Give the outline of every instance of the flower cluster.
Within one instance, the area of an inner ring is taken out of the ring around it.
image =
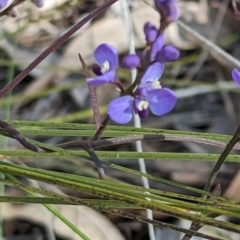
[[[87,83],[90,85],[97,86],[108,83],[115,84],[121,93],[120,97],[112,100],[108,107],[107,113],[112,120],[117,123],[122,124],[128,123],[133,118],[133,113],[137,114],[142,118],[146,118],[149,113],[148,108],[155,115],[160,116],[170,112],[174,107],[176,103],[176,96],[172,90],[163,86],[159,80],[164,72],[165,63],[175,61],[179,58],[180,54],[176,48],[170,45],[164,45],[164,34],[159,31],[154,25],[148,22],[144,25],[144,30],[146,42],[146,48],[141,55],[133,54],[128,55],[122,60],[121,67],[129,69],[138,69],[139,73],[134,83],[130,87],[125,90],[124,89],[116,74],[116,70],[119,66],[117,50],[111,45],[104,43],[97,47],[94,52],[94,56],[97,63],[93,68],[93,71],[96,75],[96,77],[87,79]],[[174,0],[155,0],[155,7],[160,13],[162,18],[171,18],[171,22],[177,18],[177,11]]]
[[[13,1],[14,0],[0,0],[0,10],[2,10],[9,6]],[[33,3],[38,7],[42,7],[44,3],[43,0],[32,0]]]

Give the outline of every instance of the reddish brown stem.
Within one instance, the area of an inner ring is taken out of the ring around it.
[[[99,113],[99,111],[97,99],[96,92],[94,87],[88,84],[89,91],[90,95],[90,99],[94,115],[95,124],[97,132],[101,125],[100,111]],[[82,65],[86,78],[89,78],[90,76],[90,75],[85,62],[80,53],[78,55]]]
[[[21,145],[32,151],[37,152],[45,152],[44,149],[41,148],[27,141],[25,137],[24,137],[14,128],[6,122],[1,120],[0,121],[0,129],[3,129],[9,136],[10,137],[17,140]]]

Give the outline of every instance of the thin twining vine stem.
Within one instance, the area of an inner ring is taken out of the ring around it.
[[[210,174],[209,178],[205,185],[204,190],[209,192],[213,184],[220,169],[225,160],[231,151],[234,147],[237,142],[239,141],[240,137],[240,124],[232,138],[226,146],[216,163],[211,173]],[[205,195],[204,197],[206,197]]]
[[[225,148],[220,156],[211,172],[207,181],[204,188],[204,191],[210,192],[212,186],[217,176],[222,165],[229,154],[234,147],[237,142],[239,141],[240,137],[240,124],[239,126],[234,134],[232,138],[227,144]],[[191,230],[193,230],[200,229],[203,225],[197,222],[192,222],[190,229]],[[184,240],[189,240],[194,235],[188,234],[181,239]],[[207,197],[208,196],[204,194],[203,193],[202,198],[206,199]]]
[[[100,147],[104,147],[108,146],[121,144],[130,143],[138,141],[148,140],[169,141],[190,142],[203,144],[208,145],[210,145],[223,148],[226,147],[226,143],[219,141],[210,139],[200,138],[185,136],[176,136],[169,134],[167,134],[163,133],[165,134],[161,134],[155,135],[157,134],[150,135],[152,134],[140,135],[132,135],[113,138],[102,139],[100,140],[95,140],[91,142],[91,145],[94,149]],[[73,141],[69,142],[63,143],[57,146],[66,149],[70,149],[79,148],[82,142],[83,141]],[[240,150],[240,146],[239,144],[234,146],[234,149]]]
[[[30,143],[27,139],[23,136],[14,128],[9,124],[4,121],[0,120],[0,129],[1,129],[5,132],[7,136],[16,140],[23,146],[28,149],[34,152],[39,152],[39,153],[52,151],[54,150],[45,149],[41,148],[35,144]],[[96,167],[99,175],[99,178],[102,179],[104,178],[104,170],[98,157],[95,153],[92,147],[89,142],[90,141],[82,141],[78,143],[78,147],[86,151],[89,155],[95,164]]]
[[[17,140],[18,142],[26,148],[34,152],[45,152],[45,150],[27,141],[25,137],[24,137],[14,128],[9,124],[4,121],[0,120],[0,129],[1,129],[9,135],[9,137],[10,137]]]

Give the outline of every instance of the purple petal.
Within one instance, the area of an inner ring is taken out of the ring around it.
[[[134,94],[138,95],[139,96],[146,97],[146,96],[148,92],[153,90],[152,83],[153,82],[144,82],[146,83],[141,83],[135,91]]]
[[[44,1],[42,0],[33,0],[33,3],[39,8],[40,8],[44,5]]]
[[[147,118],[149,114],[149,113],[148,109],[143,109],[142,111],[138,111],[138,114],[140,118]]]
[[[148,93],[147,99],[149,103],[149,106],[153,114],[159,116],[163,115],[169,112],[173,109],[175,105],[177,100],[176,96],[173,91],[167,88],[163,88],[163,89],[154,90]]]
[[[121,124],[125,124],[129,122],[132,118],[133,103],[132,98],[131,96],[125,96],[114,99],[110,104],[109,104],[107,112],[110,118],[115,122]]]
[[[232,73],[232,77],[233,79],[238,85],[240,88],[240,71],[236,70],[238,69],[233,69]]]
[[[176,61],[180,56],[180,51],[174,47],[169,45],[167,45],[163,47],[161,51],[157,54],[157,61],[164,63],[165,62],[169,62]]]
[[[0,0],[0,9],[2,9],[6,7],[8,3],[9,0]]]
[[[172,19],[171,20],[171,21],[175,21],[178,17],[178,10],[175,4],[176,4],[177,0],[155,0],[155,6],[162,16],[163,17]]]
[[[108,83],[113,83],[117,80],[117,76],[115,72],[116,71],[111,71],[109,72],[108,72],[95,78],[90,78],[86,79],[86,80],[88,84],[93,86],[97,86]]]
[[[157,29],[152,23],[148,22],[146,24],[145,22],[144,29],[145,37],[146,41],[148,44],[154,42],[157,36]]]
[[[152,82],[158,79],[162,76],[164,69],[164,65],[162,63],[156,62],[154,63],[148,67],[141,80],[141,84],[144,83],[148,82]]]
[[[92,71],[98,76],[103,75],[103,73],[101,71],[101,67],[99,65],[95,64],[94,66],[93,64]]]
[[[122,66],[125,68],[129,69],[133,69],[139,66],[140,64],[140,59],[138,55],[134,54],[130,54],[124,58],[122,62]]]
[[[151,60],[152,62],[155,58],[157,54],[162,48],[164,44],[164,35],[162,34],[158,36],[156,40],[153,44],[151,54]]]
[[[101,44],[95,49],[94,54],[94,55],[96,62],[100,65],[104,64],[107,61],[109,63],[110,67],[109,71],[114,70],[118,67],[118,57],[117,50],[112,46],[108,44]]]
[[[177,0],[155,0],[155,6],[157,7],[159,5],[169,5],[176,4]]]
[[[177,7],[176,6],[172,6],[172,8],[170,10],[170,14],[172,21],[176,21],[178,19],[179,15],[179,11]]]

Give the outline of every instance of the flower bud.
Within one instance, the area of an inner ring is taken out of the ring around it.
[[[44,5],[44,1],[42,0],[33,0],[33,2],[36,6],[40,8]]]
[[[122,62],[122,65],[124,68],[131,69],[137,68],[140,64],[140,60],[139,56],[138,56],[135,54],[130,54],[124,58]]]
[[[146,22],[148,23],[145,23],[144,28],[145,37],[147,44],[154,42],[157,36],[157,32],[158,32],[156,27],[152,24],[150,22]]]
[[[156,56],[157,61],[164,63],[165,62],[170,62],[175,61],[180,57],[180,53],[179,50],[174,47],[170,45],[166,45],[161,49],[162,50],[158,52],[157,57]]]

